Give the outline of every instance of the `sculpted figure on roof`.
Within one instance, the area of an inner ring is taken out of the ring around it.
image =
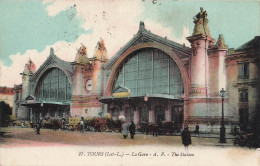
[[[75,59],[76,62],[82,64],[88,64],[89,62],[89,60],[87,56],[87,48],[82,44],[79,50],[78,51],[77,55]]]
[[[228,48],[228,47],[225,42],[223,34],[219,34],[219,37],[217,42],[215,46],[218,48],[223,48],[221,49],[227,48]]]
[[[97,44],[96,48],[95,49],[94,58],[101,60],[107,60],[108,58],[107,51],[106,49],[104,40],[101,38],[100,39],[100,40]]]
[[[29,59],[25,66],[24,71],[25,74],[32,73],[34,73],[36,70],[36,66],[30,58]]]
[[[211,36],[208,25],[208,22],[207,13],[201,6],[200,11],[197,15],[193,17],[195,26],[194,25],[193,35],[197,35],[201,34],[204,35]]]

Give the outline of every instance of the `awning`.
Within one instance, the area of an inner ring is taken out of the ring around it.
[[[42,106],[42,107],[46,105],[58,105],[69,106],[70,104],[71,103],[61,102],[46,101],[32,101],[34,102],[30,101],[32,102],[25,102],[21,103],[22,106],[33,107],[38,107]]]
[[[173,100],[183,101],[183,97],[178,95],[179,96],[175,95],[171,95],[157,94],[149,94],[149,96],[145,95],[138,95],[126,97],[117,97],[115,98],[114,96],[102,97],[100,100],[100,102],[107,104],[111,104],[110,103],[115,101],[130,100],[143,100],[144,102],[144,98],[147,97],[148,97],[148,100],[158,99]]]

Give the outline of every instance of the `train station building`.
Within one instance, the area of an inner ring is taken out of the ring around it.
[[[133,121],[137,124],[143,122],[155,123],[171,121],[180,128],[186,123],[192,128],[198,123],[203,131],[210,133],[218,133],[222,115],[222,99],[220,91],[223,87],[226,92],[223,101],[224,116],[227,132],[233,132],[234,125],[244,130],[251,128],[257,110],[259,98],[259,55],[260,41],[258,36],[236,50],[230,50],[226,44],[222,34],[216,40],[211,35],[204,9],[194,18],[194,30],[191,36],[187,37],[191,48],[155,34],[146,29],[144,22],[140,22],[138,33],[114,55],[109,60],[106,50],[104,41],[101,39],[97,44],[93,59],[87,56],[87,50],[84,45],[77,51],[74,62],[64,61],[57,57],[51,48],[49,58],[37,70],[33,62],[29,60],[21,74],[23,81],[22,85],[15,86],[14,107],[17,113],[18,119],[34,120],[43,117],[59,117],[68,118],[69,116],[88,117],[103,116],[109,113],[114,120],[124,117],[129,121]]]

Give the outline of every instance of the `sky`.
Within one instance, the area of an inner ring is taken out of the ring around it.
[[[87,48],[88,57],[93,57],[95,47],[100,38],[104,38],[109,57],[111,57],[132,38],[138,31],[140,21],[144,21],[146,29],[151,30],[151,32],[179,43],[187,46],[191,46],[185,38],[192,35],[194,24],[192,18],[198,13],[201,6],[208,12],[209,26],[212,37],[217,39],[219,34],[223,34],[226,42],[229,48],[236,48],[260,34],[259,10],[260,6],[260,1],[215,1],[211,0],[207,1],[149,0],[90,0],[86,1],[80,0],[45,0],[41,1],[35,0],[0,0],[0,86],[4,86],[11,87],[22,82],[20,74],[24,71],[24,66],[30,57],[36,65],[37,70],[49,55],[50,47],[53,47],[55,54],[60,58],[67,61],[74,61],[77,50],[83,43]]]

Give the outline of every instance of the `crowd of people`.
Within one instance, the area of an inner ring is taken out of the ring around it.
[[[130,138],[133,139],[134,139],[134,135],[136,134],[136,126],[133,121],[129,124],[125,119],[121,127],[121,131],[124,139],[127,139],[128,135],[128,131],[130,134]],[[184,146],[186,150],[191,143],[191,135],[189,129],[188,124],[186,124],[185,123],[184,128],[181,133],[182,143]],[[64,128],[61,126],[65,125],[65,121],[63,120],[59,120],[55,119],[51,122],[52,125],[53,131]],[[34,123],[34,127],[36,132],[36,134],[40,135],[40,129],[44,126],[43,119],[39,119]],[[159,133],[159,125],[157,124],[156,126],[156,124],[152,126],[152,135],[158,137]],[[80,128],[80,132],[84,133],[84,121],[85,120],[81,119],[79,124]],[[197,122],[196,129],[194,132],[194,134],[198,134],[199,136],[199,126]]]
[[[126,120],[124,120],[122,126],[122,134],[124,139],[126,139],[128,136],[128,131],[129,131],[132,140],[134,138],[136,127],[133,121],[132,121],[130,125],[129,124]],[[189,145],[192,143],[191,139],[191,135],[189,129],[188,124],[185,124],[184,128],[181,133],[182,143],[184,146],[187,151]],[[152,128],[153,136],[157,137],[159,132],[159,128],[158,123],[157,125],[153,125],[153,130]],[[196,129],[194,132],[194,133],[199,135],[199,126],[197,122]]]

